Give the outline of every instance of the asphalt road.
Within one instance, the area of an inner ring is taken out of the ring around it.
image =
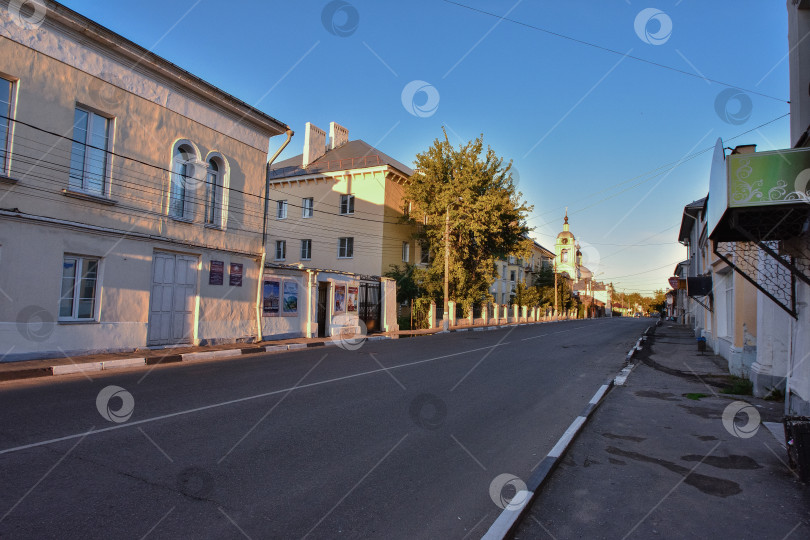
[[[355,352],[324,346],[280,355],[254,355],[238,359],[140,369],[0,385],[0,537],[17,538],[244,538],[478,538],[501,512],[490,496],[490,484],[504,472],[526,479],[602,383],[620,369],[627,351],[650,322],[642,318],[567,322],[366,343]],[[103,390],[113,384],[132,396],[132,415],[113,416],[126,402],[124,393],[105,401]]]

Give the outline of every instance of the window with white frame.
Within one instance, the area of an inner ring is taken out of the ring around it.
[[[112,123],[110,119],[78,107],[75,109],[74,121],[73,138],[69,176],[69,189],[102,196],[108,195],[108,157],[110,133]]]
[[[302,239],[301,242],[301,260],[310,260],[312,255],[312,239]]]
[[[222,183],[223,174],[220,165],[216,159],[210,159],[208,163],[208,171],[206,185],[206,201],[205,224],[213,226],[221,226],[222,189],[223,181]]]
[[[302,198],[302,218],[312,218],[314,214],[314,198]]]
[[[173,152],[169,204],[169,216],[180,219],[191,219],[193,216],[193,209],[192,205],[193,191],[191,188],[193,179],[193,166],[195,153],[193,149],[186,145],[181,144],[175,147]]]
[[[287,219],[288,204],[286,200],[277,200],[277,219]]]
[[[340,206],[340,214],[345,215],[354,214],[355,199],[354,195],[345,195],[341,195]]]
[[[353,258],[353,237],[339,237],[338,258]]]
[[[409,254],[410,248],[410,246],[408,242],[403,242],[402,245],[402,261],[405,262],[409,262],[410,258],[410,252]]]
[[[275,260],[286,260],[286,240],[276,240]]]
[[[8,158],[11,146],[11,124],[13,109],[12,105],[14,86],[13,82],[0,77],[0,175],[9,175],[9,160]]]
[[[95,316],[98,284],[99,259],[75,256],[65,255],[63,261],[59,315],[59,320],[94,320]]]
[[[563,263],[567,263],[568,261],[568,250],[563,250],[561,254],[561,260]]]

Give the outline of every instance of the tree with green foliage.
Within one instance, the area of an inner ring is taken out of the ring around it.
[[[407,220],[419,226],[421,239],[428,243],[432,260],[425,273],[424,288],[428,296],[438,301],[442,301],[445,253],[445,220],[449,217],[449,297],[461,304],[465,313],[474,304],[493,300],[488,290],[496,277],[495,259],[509,255],[526,258],[530,255],[531,240],[526,236],[529,230],[525,221],[533,207],[527,205],[513,183],[511,173],[512,163],[506,164],[490,147],[484,149],[483,135],[454,149],[444,133],[444,140],[436,139],[430,148],[416,156],[416,171],[405,185],[405,199],[413,204]]]
[[[522,282],[517,284],[515,289],[510,296],[511,304],[515,304],[522,307],[525,306],[531,308],[535,307],[539,305],[541,296],[538,288],[531,286],[527,286]]]
[[[421,296],[421,289],[419,284],[420,278],[420,269],[414,264],[406,263],[401,267],[395,264],[390,264],[390,270],[385,272],[384,276],[395,280],[397,289],[397,302],[402,303],[411,301]]]

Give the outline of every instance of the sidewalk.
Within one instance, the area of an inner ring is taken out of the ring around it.
[[[42,359],[7,362],[0,361],[0,382],[7,381],[125,368],[149,365],[231,358],[236,358],[246,354],[269,353],[278,353],[313,347],[338,345],[342,338],[295,338],[265,341],[251,344],[241,343],[233,343],[205,346],[189,346],[158,348],[140,348],[130,352],[110,353],[66,356]],[[385,339],[395,339],[431,335],[440,332],[442,328],[434,328],[373,334],[366,337],[369,341]],[[496,325],[460,325],[451,327],[450,332],[493,330],[499,328],[527,324],[538,324],[557,321],[539,321],[530,323],[509,322]],[[357,339],[351,337],[342,339]]]
[[[721,393],[719,388],[729,382],[722,358],[717,361],[713,354],[699,355],[693,335],[687,328],[664,322],[637,357],[639,364],[630,374],[624,386],[615,386],[569,449],[561,464],[542,488],[516,530],[514,538],[719,538],[810,538],[810,486],[803,485],[786,465],[787,457],[782,444],[764,425],[746,424],[748,418],[760,417],[762,422],[781,422],[784,403]]]

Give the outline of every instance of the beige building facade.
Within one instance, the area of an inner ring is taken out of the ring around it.
[[[266,275],[274,276],[278,269],[296,269],[312,276],[313,300],[312,314],[307,325],[310,335],[328,336],[358,328],[367,331],[396,330],[396,283],[382,277],[394,265],[406,263],[417,264],[428,255],[415,241],[413,228],[401,222],[405,212],[404,185],[413,170],[361,140],[350,141],[348,129],[332,121],[328,133],[308,122],[305,128],[302,154],[273,165],[269,174],[270,213],[268,227]],[[265,320],[265,333],[291,335],[296,332],[298,321],[282,319]]]
[[[11,11],[5,0],[0,1],[0,106],[2,110],[0,201],[0,355],[9,360],[79,352],[125,350],[138,347],[254,340],[259,336],[258,290],[261,261],[262,199],[270,139],[290,129],[284,124],[116,34],[55,2],[44,2],[45,16],[35,24]]]

